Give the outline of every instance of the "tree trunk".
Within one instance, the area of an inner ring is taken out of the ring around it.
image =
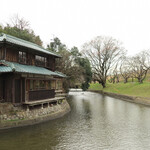
[[[140,78],[138,78],[138,81],[139,83],[143,83],[143,80]]]
[[[134,78],[132,76],[132,82],[134,82]]]
[[[117,83],[119,83],[119,77],[117,77]]]
[[[106,86],[106,84],[104,83],[102,83],[103,88],[107,87]]]
[[[114,81],[112,81],[114,85],[115,81],[115,77],[114,76],[112,80]]]
[[[140,84],[144,83],[143,82],[143,80],[140,80]]]
[[[129,79],[125,78],[124,79],[124,83],[125,83],[129,82],[127,80]]]
[[[106,81],[102,81],[101,84],[103,87],[104,89],[106,86]]]

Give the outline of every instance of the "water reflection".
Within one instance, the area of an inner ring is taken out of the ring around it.
[[[56,150],[85,150],[112,149],[116,150],[124,149],[141,150],[150,148],[150,118],[149,116],[150,112],[150,108],[140,105],[123,101],[98,94],[89,92],[71,92],[68,101],[70,103],[72,110],[71,112],[62,118],[44,123],[37,125],[19,128],[0,131],[0,149],[5,150],[11,150],[9,149],[18,150]]]

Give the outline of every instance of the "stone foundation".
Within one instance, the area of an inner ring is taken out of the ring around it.
[[[15,127],[29,125],[39,123],[44,121],[51,120],[57,118],[58,118],[64,115],[68,112],[70,111],[70,107],[67,101],[66,100],[62,100],[64,101],[60,104],[54,105],[50,107],[42,108],[44,109],[38,108],[32,109],[29,111],[28,111],[25,109],[19,109],[21,108],[16,109],[12,109],[11,105],[10,108],[11,106],[10,112],[5,113],[1,112],[0,115],[0,129],[6,128],[10,128]],[[1,111],[3,111],[2,109]]]

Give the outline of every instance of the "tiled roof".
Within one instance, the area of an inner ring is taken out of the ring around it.
[[[59,77],[62,77],[64,78],[68,77],[64,74],[58,71],[55,71],[55,73],[57,73]]]
[[[50,51],[47,50],[40,46],[36,44],[22,39],[9,35],[2,33],[0,35],[0,42],[6,42],[21,46],[29,48],[39,52],[45,53],[51,55],[58,57],[62,57],[60,55],[54,52]]]
[[[0,62],[4,64],[2,65],[6,65],[4,66],[0,66],[0,73],[5,72],[12,72],[23,73],[36,74],[43,75],[54,76],[58,76],[63,77],[59,74],[61,73],[54,72],[42,67],[33,66],[29,65],[25,65],[13,62],[10,62],[2,60]]]
[[[12,72],[12,71],[11,67],[4,66],[0,66],[0,73],[11,72]]]

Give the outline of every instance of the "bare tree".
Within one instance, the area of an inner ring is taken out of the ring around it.
[[[19,14],[15,15],[11,18],[11,22],[12,26],[16,27],[21,30],[28,29],[29,29],[29,22],[24,19],[25,18],[21,18],[17,15]]]
[[[125,53],[124,48],[122,47],[120,42],[119,42],[115,39],[111,37],[105,37],[99,36],[89,42],[84,44],[83,46],[83,50],[82,51],[85,56],[89,59],[92,67],[92,70],[97,80],[101,85],[102,83],[103,88],[107,87],[106,86],[106,80],[108,73],[108,72],[118,61]]]
[[[115,83],[119,83],[119,74],[118,67],[118,63],[116,63],[115,67],[109,70],[109,74],[107,78],[107,79],[109,82],[114,84]]]
[[[120,67],[120,73],[124,80],[124,83],[127,83],[129,78],[131,77],[131,68],[129,64],[128,58],[125,57],[122,61]]]
[[[145,78],[149,69],[150,69],[150,56],[149,51],[142,51],[142,52],[138,54],[134,57],[133,56],[129,62],[132,68],[132,74],[134,78],[137,78],[139,83],[143,83],[143,81]]]
[[[119,75],[118,66],[118,62],[113,70],[114,79],[114,83],[119,83]]]
[[[115,83],[115,79],[112,68],[109,72],[108,76],[107,77],[108,82],[111,83]]]

